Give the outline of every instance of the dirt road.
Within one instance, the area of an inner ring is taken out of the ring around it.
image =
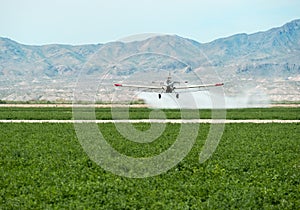
[[[248,120],[234,120],[206,119],[155,119],[140,119],[136,120],[0,120],[0,123],[172,123],[176,124],[187,123],[204,123],[215,124],[242,123],[255,123],[259,124],[272,123],[300,123],[300,120],[258,120],[254,119]]]

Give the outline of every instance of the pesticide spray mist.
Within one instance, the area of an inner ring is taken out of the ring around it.
[[[171,108],[178,109],[176,108],[193,109],[221,109],[240,108],[263,107],[268,107],[270,103],[268,96],[266,94],[257,92],[253,93],[249,91],[239,95],[235,96],[218,95],[218,94],[211,91],[198,91],[200,92],[184,93],[180,93],[180,97],[177,99],[173,93],[163,93],[160,100],[157,93],[149,92],[143,92],[137,93],[137,96],[142,99],[152,108]],[[220,99],[223,97],[225,98],[219,101],[217,100],[212,101],[212,98],[216,99]]]

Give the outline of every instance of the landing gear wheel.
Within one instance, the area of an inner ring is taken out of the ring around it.
[[[177,100],[179,98],[179,94],[177,92],[176,96]]]
[[[161,99],[161,94],[158,94],[158,98]]]

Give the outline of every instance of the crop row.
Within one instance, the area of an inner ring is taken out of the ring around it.
[[[178,119],[182,118],[182,112],[187,113],[188,118],[194,118],[194,116],[200,116],[201,119],[208,119],[217,112],[222,112],[222,118],[226,117],[228,119],[281,119],[300,120],[300,108],[247,108],[245,109],[239,109],[217,110],[189,110],[167,109],[163,109],[159,111],[163,111],[165,116],[161,115],[155,116],[155,118],[160,118],[165,117],[171,119]],[[28,119],[26,120],[35,119],[55,119],[68,120],[73,118],[73,112],[72,108],[29,108],[7,107],[0,107],[0,119]],[[96,108],[95,110],[87,108],[82,108],[78,109],[75,109],[76,113],[83,118],[91,114],[95,114],[96,119],[112,119],[112,115],[115,118],[126,118],[127,113],[131,119],[145,119],[149,118],[149,114],[153,111],[158,111],[146,108],[132,108],[128,109],[122,108]]]

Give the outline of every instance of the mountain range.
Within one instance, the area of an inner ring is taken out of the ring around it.
[[[113,82],[120,81],[142,83],[165,79],[170,71],[175,78],[182,80],[187,79],[192,83],[225,82],[224,90],[227,95],[233,96],[250,91],[254,94],[266,94],[272,101],[300,101],[300,19],[289,22],[282,26],[265,31],[252,34],[239,34],[215,40],[208,43],[202,43],[175,35],[161,35],[149,37],[143,40],[124,42],[119,41],[102,44],[76,45],[67,45],[55,44],[38,46],[21,44],[7,38],[0,38],[0,99],[12,101],[44,100],[55,101],[71,101],[78,82],[78,78],[85,77],[100,84],[96,99],[102,101],[110,100],[114,93]],[[126,99],[121,97],[120,100]]]

